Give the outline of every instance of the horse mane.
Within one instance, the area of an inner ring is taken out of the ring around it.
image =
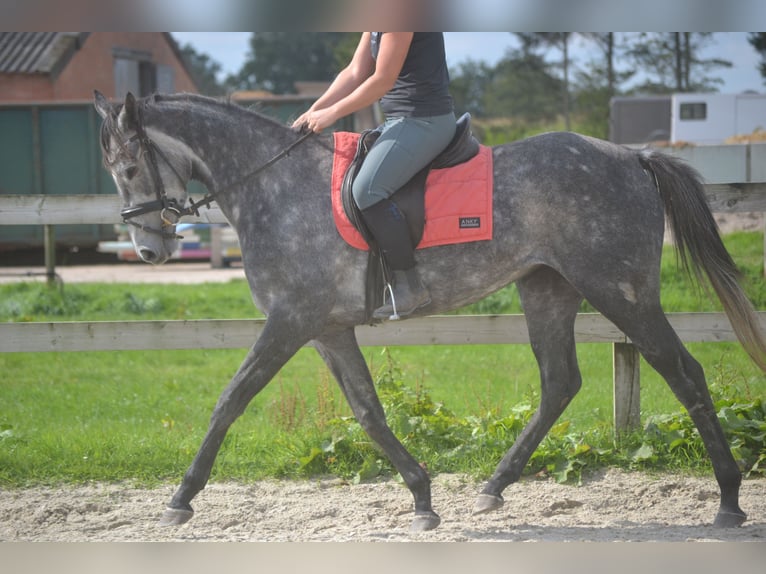
[[[212,97],[199,94],[183,92],[169,94],[157,93],[145,97],[140,100],[141,105],[148,107],[155,103],[187,103],[204,107],[219,109],[224,112],[229,113],[233,112],[237,114],[254,117],[271,125],[271,126],[283,129],[291,129],[286,125],[278,120],[259,111],[257,106],[246,107],[239,104],[231,98],[231,95],[220,97]]]
[[[289,125],[261,111],[263,107],[260,103],[244,106],[232,99],[231,95],[218,97],[207,96],[193,93],[180,92],[168,94],[156,93],[141,99],[142,105],[149,106],[153,103],[188,103],[192,105],[198,105],[206,109],[218,110],[227,115],[237,114],[244,122],[249,118],[256,119],[262,125],[270,126],[276,130],[289,133],[296,133]],[[309,139],[309,144],[318,145],[326,150],[332,151],[335,147],[325,133]]]
[[[227,116],[235,115],[239,117],[238,122],[248,119],[255,119],[275,129],[285,131],[292,129],[278,120],[251,107],[242,106],[235,102],[230,96],[222,97],[212,97],[194,93],[180,92],[167,94],[163,93],[155,93],[135,100],[137,105],[143,112],[151,112],[156,105],[173,104],[186,105],[220,113]],[[113,137],[122,152],[126,151],[125,144],[120,136],[121,131],[117,119],[124,104],[118,104],[115,108],[115,114],[104,119],[100,133],[100,141],[102,150],[107,153],[102,154],[105,167],[109,168],[114,163],[110,158],[116,156],[110,153],[110,142]]]

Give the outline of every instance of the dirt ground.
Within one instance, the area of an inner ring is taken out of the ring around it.
[[[764,212],[744,212],[742,213],[718,213],[714,215],[717,223],[722,234],[726,234],[736,231],[764,231]]]
[[[140,542],[173,541],[346,541],[363,542],[386,541],[599,541],[693,541],[766,542],[766,478],[745,480],[741,492],[741,505],[750,517],[741,528],[721,530],[710,526],[718,507],[718,488],[712,478],[636,473],[610,469],[586,480],[581,486],[561,485],[549,479],[531,478],[510,486],[505,492],[506,506],[493,513],[472,517],[471,510],[480,485],[460,475],[439,475],[434,478],[433,502],[443,521],[435,531],[411,535],[408,530],[412,514],[412,497],[402,484],[393,480],[355,485],[336,479],[300,481],[263,481],[250,484],[212,483],[194,499],[195,517],[183,526],[163,527],[157,522],[176,485],[143,490],[120,484],[96,484],[74,487],[16,489],[0,491],[0,541],[129,541]]]

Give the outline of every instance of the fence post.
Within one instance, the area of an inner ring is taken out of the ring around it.
[[[613,386],[614,390],[613,405],[615,432],[619,434],[623,432],[638,429],[640,425],[640,356],[636,348],[631,343],[613,343]]]
[[[224,268],[223,257],[222,228],[218,225],[211,225],[210,230],[211,267],[217,269]]]
[[[56,253],[56,246],[55,227],[47,223],[44,227],[44,258],[46,270],[47,284],[53,287],[56,283],[56,273],[55,269]]]

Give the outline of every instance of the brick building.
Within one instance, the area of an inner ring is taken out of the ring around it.
[[[85,33],[63,32],[0,32],[0,103],[91,100],[95,88],[110,98],[122,98],[129,90],[139,97],[154,92],[198,92],[194,82],[186,67],[177,44],[169,33],[153,32],[97,32]]]

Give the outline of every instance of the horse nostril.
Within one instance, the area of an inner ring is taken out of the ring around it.
[[[154,263],[157,259],[157,254],[150,249],[146,248],[141,248],[137,251],[139,251],[139,255],[143,261],[150,263]]]

